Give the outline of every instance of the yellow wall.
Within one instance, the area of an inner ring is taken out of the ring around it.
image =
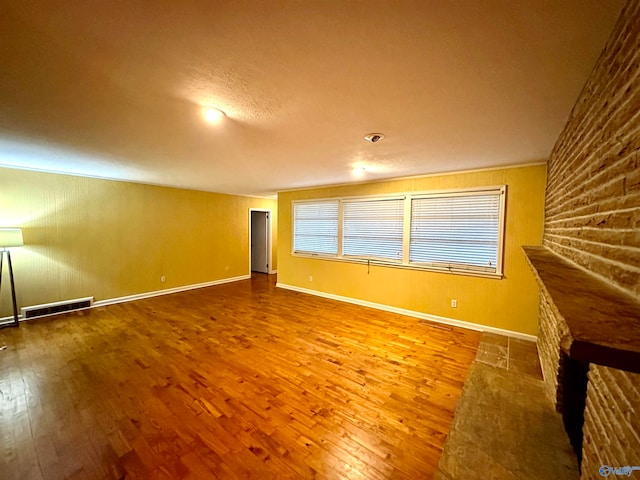
[[[521,245],[540,245],[542,238],[546,165],[501,169],[437,176],[429,176],[400,180],[278,193],[279,221],[279,252],[278,283],[289,285],[449,318],[532,335],[537,333],[538,290],[521,250]],[[366,265],[344,262],[296,257],[292,256],[292,200],[384,194],[508,184],[506,216],[504,279],[492,279],[372,265],[368,274]],[[453,309],[450,305],[453,298],[458,300],[458,307]]]
[[[19,307],[94,295],[96,301],[190,285],[249,274],[249,208],[261,208],[273,210],[274,247],[273,262],[275,268],[276,200],[227,195],[122,182],[0,168],[0,226],[23,227],[26,246],[12,251]],[[3,282],[0,300],[0,317],[11,315],[8,283]],[[166,283],[159,282],[162,275],[166,276]]]

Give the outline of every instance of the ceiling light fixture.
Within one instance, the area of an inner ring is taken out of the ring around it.
[[[385,135],[381,133],[370,133],[366,135],[365,134],[364,139],[367,141],[372,143],[376,143],[383,139]]]
[[[205,107],[203,110],[203,115],[206,121],[211,124],[216,125],[220,124],[224,119],[226,115],[223,111],[217,108],[211,107]]]
[[[366,168],[363,166],[353,167],[352,174],[356,177],[363,177],[366,172]]]

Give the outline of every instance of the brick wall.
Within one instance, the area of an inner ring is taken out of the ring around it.
[[[598,472],[601,465],[618,466],[640,466],[640,385],[640,375],[600,366],[592,365],[590,369],[583,431],[584,435],[583,446],[582,479],[593,479],[602,478]],[[640,471],[632,473],[631,478],[640,478]]]
[[[551,249],[613,283],[640,300],[640,67],[640,2],[633,0],[623,10],[621,19],[583,91],[562,134],[559,138],[549,160],[544,243]]]
[[[548,167],[544,245],[640,301],[640,0],[631,0],[627,5],[553,150]],[[601,478],[598,470],[602,464],[613,466],[640,465],[640,375],[592,365],[590,370],[584,428],[582,479]],[[552,390],[558,385],[553,366],[558,356],[558,323],[548,317],[550,312],[543,299],[541,306],[539,345],[542,365]],[[632,475],[640,478],[640,471]]]
[[[539,317],[538,349],[543,375],[546,381],[547,391],[557,410],[560,411],[562,402],[562,389],[559,380],[562,376],[562,366],[560,362],[560,342],[562,337],[568,335],[568,326],[563,322],[558,322],[558,316],[554,313],[552,305],[543,293],[540,298]]]

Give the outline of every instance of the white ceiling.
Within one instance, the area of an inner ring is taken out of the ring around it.
[[[366,165],[365,180],[537,162],[547,158],[621,10],[623,0],[370,0],[136,1],[0,0],[0,164],[236,194],[270,195],[279,190],[356,181],[350,169],[355,165]],[[216,105],[229,115],[224,124],[215,128],[202,121],[201,105]],[[381,131],[387,137],[376,145],[363,141],[364,134]]]

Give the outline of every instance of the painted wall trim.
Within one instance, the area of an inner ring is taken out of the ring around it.
[[[530,341],[538,341],[536,336],[499,328],[487,326],[469,322],[434,315],[373,302],[323,292],[285,284],[281,283],[276,283],[277,287],[289,290],[353,304],[404,315],[438,323],[464,328],[477,331],[493,333],[497,334]]]
[[[9,169],[68,176],[118,182],[157,187],[215,194],[220,195],[271,200],[277,200],[277,192],[272,193],[268,192],[265,194],[245,194],[221,192],[221,191],[204,190],[196,188],[181,186],[177,186],[164,183],[159,183],[147,181],[129,179],[78,172],[74,172],[52,169],[27,166],[10,164],[0,163],[0,168],[4,168]]]
[[[272,240],[273,236],[273,227],[272,223],[273,219],[273,214],[272,209],[250,208],[249,211],[249,225],[248,227],[249,237],[248,241],[249,245],[249,259],[248,268],[251,273],[252,269],[252,213],[254,211],[267,213],[267,274],[272,274],[276,271],[272,270],[273,244]]]
[[[462,170],[432,173],[400,177],[392,177],[370,180],[364,180],[360,182],[356,182],[332,184],[328,184],[279,190],[279,193],[286,193],[303,192],[303,191],[329,188],[350,187],[356,185],[373,184],[420,179],[425,178],[438,177],[454,175],[459,175],[510,169],[523,168],[543,165],[547,165],[548,161],[544,161],[532,162],[520,164],[512,164],[500,166]]]
[[[207,287],[244,280],[252,278],[250,274],[240,276],[227,278],[206,282],[156,291],[149,292],[111,299],[107,299],[94,302],[94,307],[104,306],[131,301],[144,299],[162,295],[177,293],[190,290]]]
[[[74,310],[67,312],[56,313],[34,317],[28,319],[24,318],[22,314],[18,317],[20,321],[24,321],[39,318],[43,318],[61,314],[75,312],[81,310],[87,310],[94,308],[143,299],[164,295],[183,292],[185,291],[213,286],[233,282],[250,279],[251,275],[244,275],[195,284],[148,292],[98,301],[94,302],[91,307]],[[9,323],[13,322],[13,316],[0,318],[0,324]],[[67,301],[55,302],[51,304],[67,303]]]

